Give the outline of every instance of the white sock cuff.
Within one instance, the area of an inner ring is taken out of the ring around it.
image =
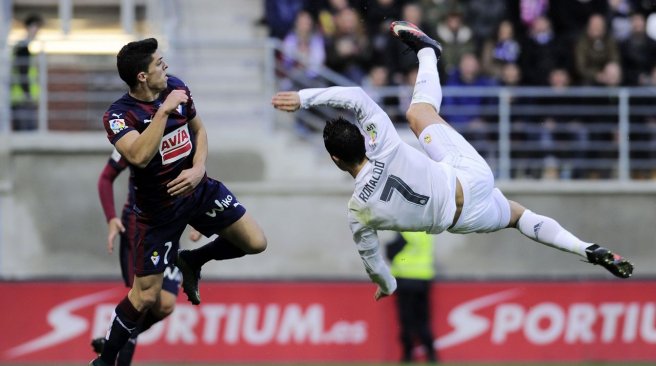
[[[433,49],[429,47],[424,47],[426,48],[423,48],[417,52],[417,56],[420,64],[423,62],[430,62],[434,66],[437,62],[437,58],[435,53]]]

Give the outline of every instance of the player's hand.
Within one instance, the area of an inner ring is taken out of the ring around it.
[[[183,195],[192,191],[193,191],[200,182],[205,175],[205,171],[204,167],[192,167],[192,168],[184,170],[173,180],[167,184],[167,191],[170,195],[175,196]]]
[[[113,253],[114,243],[115,238],[121,233],[125,233],[125,228],[120,219],[114,216],[108,223],[107,250],[109,254]]]
[[[191,229],[189,235],[189,239],[192,241],[196,242],[201,239],[202,235],[200,232],[192,228]]]
[[[172,112],[177,109],[180,104],[184,104],[188,102],[188,97],[185,90],[177,89],[172,91],[166,98],[159,109],[168,114]]]
[[[383,298],[386,297],[390,296],[390,295],[383,292],[379,286],[377,289],[374,297],[376,301],[378,301]]]
[[[277,109],[288,112],[292,112],[296,111],[300,108],[301,104],[299,93],[294,91],[287,92],[279,92],[274,95],[270,103]]]

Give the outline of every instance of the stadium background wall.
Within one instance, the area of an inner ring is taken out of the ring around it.
[[[1,154],[0,164],[11,167],[0,174],[0,244],[0,277],[7,279],[52,278],[118,278],[116,255],[108,256],[105,247],[106,227],[96,192],[97,177],[110,153],[109,145],[103,135],[60,137],[49,135],[47,143],[14,142],[11,150]],[[209,264],[203,271],[204,278],[277,279],[313,278],[326,279],[366,279],[365,274],[352,242],[346,219],[346,203],[352,191],[352,180],[339,172],[324,154],[306,167],[306,177],[293,172],[290,156],[278,152],[264,140],[251,140],[246,143],[215,143],[208,160],[208,174],[226,182],[240,200],[262,225],[271,244],[264,254],[226,262]],[[636,263],[635,279],[656,276],[655,247],[656,188],[653,182],[643,184],[603,182],[545,182],[530,181],[499,183],[509,198],[517,200],[536,211],[554,217],[582,238],[609,246]],[[437,268],[439,278],[573,278],[611,278],[603,269],[580,262],[579,258],[532,242],[512,229],[493,234],[453,235],[446,233],[437,237]],[[115,185],[116,210],[121,208],[126,194],[127,174],[123,174]],[[318,165],[337,174],[322,177]],[[182,247],[197,246],[183,239]],[[381,233],[382,240],[389,238],[391,233]]]

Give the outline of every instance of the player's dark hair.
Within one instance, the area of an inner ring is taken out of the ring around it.
[[[323,136],[325,147],[329,154],[338,158],[348,164],[356,164],[361,162],[365,157],[365,147],[364,138],[356,126],[340,116],[334,119],[327,121],[323,131]]]
[[[39,27],[43,25],[44,21],[42,17],[38,14],[30,14],[24,19],[23,23],[25,27],[29,27],[33,25],[39,26]]]
[[[117,67],[120,78],[128,85],[130,89],[134,88],[137,84],[137,75],[141,72],[147,72],[149,64],[153,61],[153,55],[156,51],[158,47],[158,41],[154,38],[149,38],[143,40],[131,42],[122,47],[122,48],[117,55]]]

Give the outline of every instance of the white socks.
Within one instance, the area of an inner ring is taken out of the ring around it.
[[[518,222],[518,228],[521,233],[530,238],[540,243],[565,251],[577,254],[587,259],[585,248],[594,244],[582,241],[561,226],[558,222],[551,218],[536,214],[527,209],[522,215]]]
[[[433,49],[428,47],[420,50],[417,54],[419,61],[419,65],[416,82],[414,88],[411,104],[418,103],[427,103],[432,105],[436,110],[439,113],[442,100],[442,94],[438,71],[437,70],[437,58]]]

